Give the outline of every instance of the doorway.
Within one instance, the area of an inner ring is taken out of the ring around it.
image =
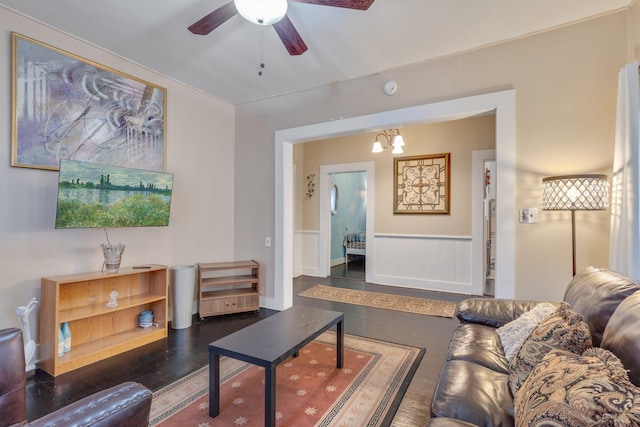
[[[330,174],[331,191],[330,196],[331,208],[329,212],[324,212],[330,219],[329,245],[330,249],[329,265],[329,276],[347,278],[361,281],[365,281],[366,237],[367,183],[367,171],[353,171],[351,172],[339,172]]]
[[[275,132],[275,219],[276,245],[273,284],[274,295],[261,298],[261,304],[273,309],[284,309],[293,305],[293,211],[293,144],[324,138],[341,136],[393,126],[451,120],[487,113],[496,113],[496,127],[497,195],[501,202],[497,209],[497,235],[499,244],[496,248],[496,267],[495,278],[496,298],[515,298],[515,292],[515,191],[515,89],[497,92],[466,97],[344,119],[280,130]],[[367,221],[368,237],[373,235],[373,216],[368,213]],[[370,196],[367,204],[374,205],[373,198],[375,193],[369,184]],[[327,247],[319,244],[320,256],[329,256],[321,251]],[[368,244],[367,253],[373,254],[375,250]],[[367,265],[367,275],[371,274],[371,266]],[[371,257],[367,256],[368,265]]]
[[[328,277],[331,273],[332,256],[331,252],[332,240],[331,236],[332,222],[331,207],[331,178],[340,174],[356,173],[364,181],[357,184],[363,194],[359,196],[364,212],[365,217],[363,222],[357,225],[363,227],[361,231],[365,233],[365,240],[373,242],[373,230],[375,206],[374,196],[375,192],[375,167],[374,162],[360,162],[326,165],[320,165],[319,184],[319,215],[318,264],[320,277]],[[365,249],[363,272],[365,277],[361,280],[368,281],[372,270],[372,245],[367,245]],[[339,200],[338,212],[345,212],[345,196],[338,186]],[[342,232],[337,239],[344,238],[344,230],[337,230]],[[337,241],[337,245],[342,245],[342,241]]]

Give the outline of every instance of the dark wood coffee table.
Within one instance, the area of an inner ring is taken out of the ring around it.
[[[221,355],[226,356],[260,366],[265,367],[265,427],[275,427],[276,365],[292,356],[296,356],[300,349],[334,325],[337,330],[337,368],[343,368],[344,342],[344,313],[305,307],[296,306],[266,318],[254,324],[209,344],[209,417],[216,417],[220,411],[220,372],[219,361]]]

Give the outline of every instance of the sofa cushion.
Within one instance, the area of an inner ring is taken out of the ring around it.
[[[582,314],[591,334],[594,346],[600,346],[604,330],[611,316],[622,301],[640,288],[637,283],[622,275],[613,271],[596,267],[587,267],[576,274],[567,287],[564,299],[575,310]]]
[[[623,365],[629,372],[629,378],[633,384],[640,387],[640,292],[635,292],[621,303],[611,317],[605,330],[602,340],[601,347],[611,351],[620,359]]]
[[[474,297],[459,302],[456,308],[456,316],[462,323],[473,323],[482,324],[495,327],[499,327],[515,319],[524,313],[530,310],[541,301],[532,301],[505,299],[498,299]]]
[[[477,324],[460,324],[455,331],[449,346],[447,360],[463,360],[476,363],[496,371],[508,374],[508,362],[504,355],[500,341],[495,328],[488,326]]]
[[[570,309],[567,304],[563,304],[554,314],[541,322],[524,342],[516,355],[511,362],[509,368],[509,384],[514,397],[529,374],[552,349],[561,349],[580,354],[592,345],[591,339],[587,325],[582,320],[582,315]]]
[[[547,426],[551,425],[578,426],[586,425],[609,426],[636,426],[640,424],[640,390],[629,382],[627,375],[619,360],[609,351],[599,348],[587,349],[582,356],[560,350],[553,350],[547,354],[526,380],[514,401],[516,426]]]
[[[550,303],[539,303],[532,309],[524,313],[516,319],[497,329],[496,331],[500,339],[501,344],[504,350],[504,354],[507,360],[511,361],[525,340],[538,325],[540,322],[548,317],[556,311],[558,307],[554,304]]]
[[[435,391],[431,407],[432,416],[452,418],[481,426],[513,426],[513,402],[508,383],[508,375],[471,362],[459,360],[446,361]]]

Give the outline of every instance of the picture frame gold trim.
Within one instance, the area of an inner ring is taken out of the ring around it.
[[[450,153],[441,153],[406,157],[399,157],[394,159],[394,214],[450,214]]]
[[[11,166],[58,171],[60,159],[76,160],[164,172],[166,165],[166,121],[167,89],[162,87],[18,33],[12,31],[11,86],[11,117],[12,121],[11,144]]]

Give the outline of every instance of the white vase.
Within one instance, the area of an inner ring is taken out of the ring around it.
[[[172,266],[169,271],[169,282],[171,293],[172,315],[171,325],[173,329],[183,329],[192,326],[192,311],[194,299],[196,276],[196,270],[194,265]]]

